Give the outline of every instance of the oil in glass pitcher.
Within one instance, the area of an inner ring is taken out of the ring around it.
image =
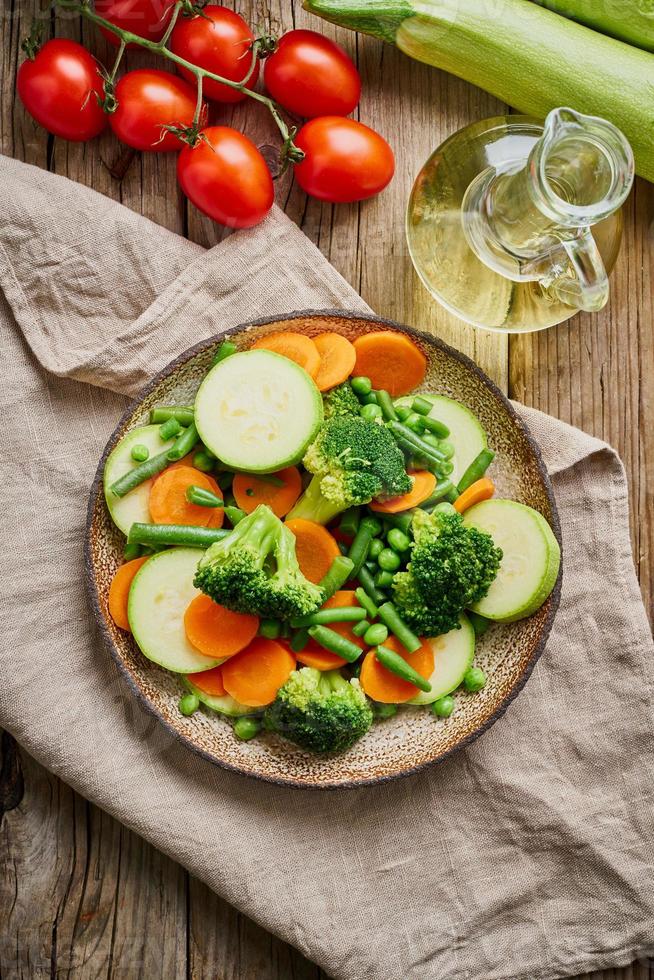
[[[633,183],[634,168],[632,151],[624,135],[608,121],[563,108],[551,111],[544,124],[525,116],[504,116],[473,124],[450,137],[432,154],[415,181],[407,212],[407,236],[412,260],[425,286],[450,312],[473,325],[504,332],[534,331],[562,322],[580,310],[597,311],[607,303],[609,294],[608,278],[618,254],[622,232],[621,208]]]

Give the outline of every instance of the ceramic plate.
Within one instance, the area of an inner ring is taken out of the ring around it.
[[[473,695],[457,693],[455,711],[448,720],[436,720],[429,710],[403,707],[394,718],[374,724],[366,736],[347,752],[327,758],[307,753],[280,737],[267,733],[247,743],[235,738],[228,722],[206,708],[184,718],[176,708],[182,689],[178,678],[144,658],[130,635],[117,628],[108,614],[107,597],[112,576],[121,562],[124,539],[110,520],[101,487],[104,461],[120,439],[133,426],[147,422],[150,409],[159,404],[189,404],[210,362],[217,342],[227,336],[243,350],[267,331],[292,330],[312,336],[327,330],[338,332],[352,340],[367,332],[388,328],[408,333],[425,353],[429,365],[423,389],[448,395],[468,406],[480,420],[497,455],[492,470],[499,497],[509,497],[539,510],[550,523],[560,543],[560,528],[552,490],[538,448],[526,427],[499,389],[467,358],[434,337],[379,318],[339,312],[308,311],[240,326],[188,350],[155,377],[136,404],[124,415],[110,439],[98,467],[89,502],[86,544],[86,573],[93,609],[108,648],[135,694],[168,730],[195,752],[214,763],[247,775],[289,786],[321,788],[354,787],[404,776],[441,761],[477,737],[499,718],[524,685],[544,647],[559,602],[561,575],[548,601],[532,617],[510,625],[494,625],[477,644],[476,662],[489,675],[485,690]]]

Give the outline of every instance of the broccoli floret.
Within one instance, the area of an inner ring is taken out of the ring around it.
[[[264,717],[264,725],[267,730],[277,732],[303,748],[316,752],[344,751],[367,732],[373,721],[372,710],[356,678],[348,681],[336,670],[322,672],[312,668],[306,667],[292,673],[289,679],[278,692],[276,700],[267,708]]]
[[[414,541],[406,571],[396,574],[393,583],[394,601],[403,619],[414,631],[423,636],[438,636],[460,627],[459,617],[463,610],[486,595],[497,574],[502,557],[502,550],[495,546],[492,537],[479,529],[465,525],[460,515],[456,513],[435,512],[431,514],[417,509],[412,522]]]
[[[216,602],[236,611],[254,614],[261,617],[289,620],[312,613],[322,604],[323,594],[321,589],[306,579],[300,570],[296,556],[294,535],[274,514],[266,505],[260,505],[247,517],[243,518],[225,538],[211,545],[199,562],[193,584]]]
[[[360,413],[360,403],[349,382],[345,382],[326,393],[323,398],[324,413],[325,419],[337,416],[358,416]]]
[[[410,491],[412,483],[406,472],[404,456],[386,427],[374,421],[357,416],[340,415],[327,420],[308,449],[303,460],[305,468],[315,475],[308,488],[288,516],[292,518],[304,518],[324,525],[339,513],[351,506],[369,503],[373,498],[399,495]]]

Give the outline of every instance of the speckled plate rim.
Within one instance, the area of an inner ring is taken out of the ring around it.
[[[527,426],[503,392],[471,358],[452,347],[434,335],[374,314],[329,308],[325,309],[309,309],[248,321],[222,331],[188,348],[155,375],[128,406],[111,435],[100,458],[90,492],[86,518],[84,552],[85,582],[92,609],[103,640],[127,685],[144,708],[153,715],[172,737],[212,764],[246,777],[289,788],[311,790],[351,790],[384,783],[416,774],[441,763],[471,744],[489,729],[504,713],[526,684],[547,643],[560,601],[563,575],[563,559],[550,598],[550,607],[538,641],[520,676],[492,714],[477,728],[455,745],[436,756],[398,772],[346,781],[316,783],[248,771],[230,762],[218,758],[196,744],[192,738],[178,731],[167,721],[134,680],[113,641],[103,613],[96,584],[91,537],[94,513],[98,496],[103,496],[102,478],[106,459],[119,440],[123,426],[131,419],[137,405],[163,380],[188,361],[225,338],[253,327],[313,317],[363,320],[418,338],[427,346],[437,347],[446,355],[458,361],[481,380],[523,434],[533,453],[551,511],[551,526],[563,554],[563,546],[559,516],[551,481],[546,469],[539,446]]]

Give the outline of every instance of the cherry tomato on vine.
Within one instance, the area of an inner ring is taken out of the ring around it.
[[[325,115],[348,115],[358,103],[361,89],[360,76],[353,62],[341,47],[329,39],[313,31],[299,29],[288,32],[279,40],[277,50],[264,61],[264,82],[272,98],[288,110],[300,116],[308,118]]]
[[[193,121],[196,104],[196,91],[184,80],[168,72],[155,69],[137,69],[126,74],[119,80],[115,88],[115,96],[119,106],[110,117],[110,125],[118,139],[137,150],[146,151],[180,151],[183,145],[176,135],[163,128],[167,125],[183,128],[189,128]],[[204,112],[201,116],[201,124],[205,122],[206,110],[204,105]]]
[[[159,41],[163,36],[171,16],[174,4],[167,0],[95,0],[95,12],[100,16],[121,28],[152,41]],[[117,46],[121,40],[107,28],[100,28],[101,32],[110,43]],[[129,47],[137,47],[134,43]]]
[[[299,131],[294,142],[305,154],[304,160],[295,166],[294,171],[298,183],[305,192],[319,199],[335,203],[345,203],[366,199],[379,193],[390,181],[394,172],[394,155],[389,145],[378,133],[355,120],[338,116],[326,116],[310,120]]]
[[[107,118],[98,101],[104,94],[98,63],[85,48],[73,41],[64,38],[49,40],[36,54],[21,65],[17,74],[17,92],[26,109],[40,125],[53,134],[72,141],[86,141],[98,135],[106,126]]]
[[[170,39],[170,47],[173,52],[191,63],[233,81],[240,82],[245,78],[250,68],[252,56],[250,47],[255,37],[242,17],[229,8],[216,5],[206,5],[201,14],[190,19],[183,17],[178,20]],[[247,97],[242,92],[220,83],[204,78],[203,92],[208,98],[225,103],[236,103]],[[246,87],[253,88],[257,80],[259,68],[257,63]],[[187,69],[179,67],[181,74],[189,81],[195,81],[195,76]]]
[[[178,157],[177,176],[183,191],[198,209],[221,224],[234,228],[251,227],[263,219],[272,206],[274,195],[272,178],[264,159],[258,149],[246,136],[231,128],[223,126],[213,126],[201,131],[200,138],[194,147],[186,145]]]

